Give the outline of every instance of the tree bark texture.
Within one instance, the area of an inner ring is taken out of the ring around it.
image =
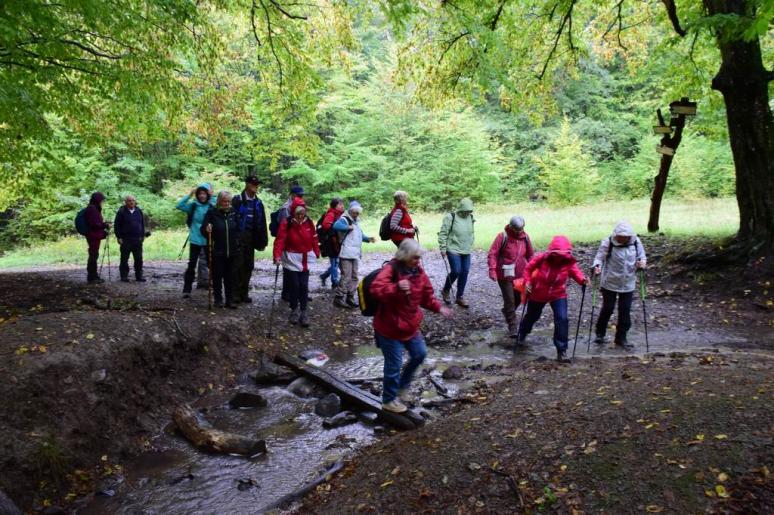
[[[659,228],[660,210],[661,204],[666,187],[669,173],[674,156],[672,155],[662,155],[658,174],[654,179],[654,188],[652,194],[648,225],[647,227],[649,232],[657,232]],[[661,145],[672,148],[676,150],[680,144],[685,123],[685,115],[679,115],[674,123],[670,123],[674,128],[674,135],[665,134],[661,140]],[[659,110],[659,121],[660,125],[664,125],[664,121]]]
[[[712,87],[723,95],[726,108],[729,137],[736,171],[736,193],[740,214],[740,224],[737,236],[740,243],[760,246],[763,252],[770,254],[774,251],[774,121],[769,104],[768,84],[773,74],[765,68],[762,57],[759,38],[745,42],[721,27],[716,29],[718,45],[721,55],[721,67],[712,82]],[[709,15],[726,15],[751,16],[752,3],[747,0],[703,0]]]

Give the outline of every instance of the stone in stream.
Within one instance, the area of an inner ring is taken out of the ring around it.
[[[340,427],[354,423],[358,421],[358,417],[353,413],[349,411],[344,411],[333,417],[323,421],[323,428],[327,429],[331,429]]]
[[[370,411],[362,411],[358,413],[358,417],[360,421],[366,424],[374,424],[378,418],[378,414],[374,412]]]
[[[318,400],[318,401],[315,407],[315,413],[320,416],[326,418],[333,417],[341,411],[341,400],[338,395],[331,393]]]
[[[249,408],[266,407],[268,404],[267,400],[262,396],[258,394],[247,392],[239,392],[228,401],[231,408],[239,409],[240,408]]]
[[[458,380],[463,378],[464,373],[462,368],[455,365],[453,365],[448,368],[442,373],[442,378],[446,380]]]
[[[286,367],[281,366],[274,363],[263,354],[259,361],[259,367],[247,374],[256,384],[261,385],[283,383],[290,383],[299,376]]]
[[[321,388],[307,377],[300,377],[288,385],[287,390],[302,398],[317,397],[322,397],[324,393]]]

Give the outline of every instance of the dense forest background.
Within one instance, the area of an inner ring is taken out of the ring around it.
[[[245,19],[222,14],[224,48],[214,69],[202,71],[193,59],[187,62],[180,79],[187,91],[176,115],[183,119],[174,135],[139,133],[136,138],[88,138],[62,119],[47,116],[54,137],[31,145],[23,166],[27,172],[13,192],[0,193],[0,208],[7,210],[0,236],[6,245],[55,239],[73,231],[73,218],[94,190],[106,193],[110,212],[120,205],[123,194],[134,194],[156,228],[182,226],[185,217],[174,209],[175,201],[200,182],[211,181],[217,189],[239,190],[248,164],[255,164],[263,181],[262,196],[271,209],[284,197],[290,183],[297,182],[305,187],[316,217],[333,195],[360,200],[370,210],[390,205],[392,192],[397,189],[409,190],[413,209],[446,210],[464,195],[479,203],[499,204],[530,201],[562,205],[648,197],[658,168],[657,137],[652,134],[656,108],[666,106],[676,92],[695,98],[694,92],[677,82],[662,82],[654,72],[660,61],[636,66],[592,48],[581,57],[576,70],[555,73],[544,83],[554,102],[525,111],[511,107],[503,97],[480,92],[475,103],[450,100],[432,108],[418,102],[397,71],[402,49],[379,16],[356,21],[350,47],[334,62],[313,59],[306,63],[316,71],[303,90],[287,91],[288,104],[278,106],[276,90],[263,90],[254,40]],[[719,97],[699,97],[699,116],[691,120],[673,166],[667,196],[693,198],[734,195],[734,170]]]

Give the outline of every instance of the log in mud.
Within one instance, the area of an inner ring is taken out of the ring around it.
[[[174,410],[173,419],[177,427],[186,438],[196,447],[209,452],[243,455],[248,457],[267,452],[266,440],[259,440],[215,429],[205,418],[202,414],[188,405],[183,405]]]

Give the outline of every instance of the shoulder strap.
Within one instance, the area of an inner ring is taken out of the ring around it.
[[[454,212],[452,212],[450,213],[451,217],[451,223],[449,231],[449,235],[451,235],[456,218],[456,216]]]
[[[507,239],[508,239],[506,231],[503,231],[502,236],[503,236],[501,244],[499,249],[498,254],[501,254],[503,250],[507,244]]]

